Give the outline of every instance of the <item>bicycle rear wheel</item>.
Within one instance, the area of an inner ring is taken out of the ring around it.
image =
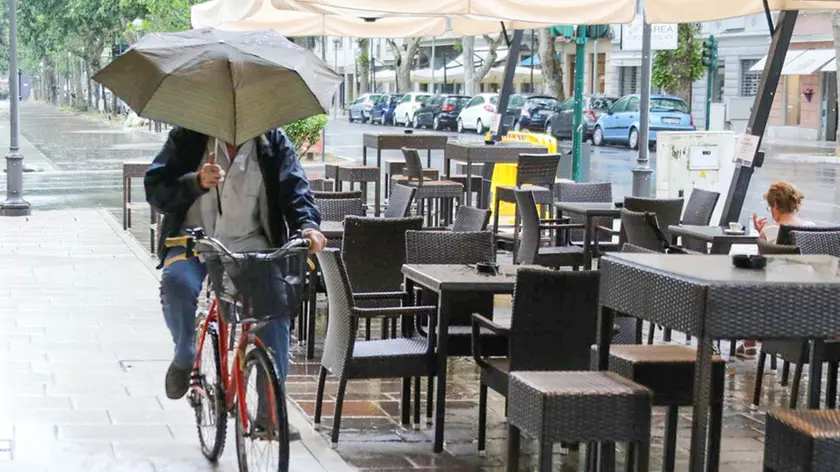
[[[235,416],[237,453],[240,472],[289,472],[289,431],[285,392],[277,377],[273,362],[264,348],[256,346],[246,356],[242,380],[244,384],[245,405],[247,424],[243,425],[239,410],[240,404],[237,400],[237,412]],[[260,397],[265,401],[261,406]]]
[[[222,377],[222,369],[217,326],[215,322],[208,325],[204,336],[204,344],[201,352],[198,371],[193,371],[191,381],[190,402],[194,407],[198,435],[203,456],[214,463],[221,455],[224,448],[227,424],[227,417],[225,405],[225,396]],[[201,323],[196,331],[200,333]]]

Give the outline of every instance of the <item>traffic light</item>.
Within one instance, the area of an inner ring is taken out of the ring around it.
[[[702,57],[703,65],[710,69],[716,69],[718,65],[718,43],[714,36],[710,36],[707,40],[703,42],[703,46]]]

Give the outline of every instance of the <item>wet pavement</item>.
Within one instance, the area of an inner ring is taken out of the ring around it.
[[[0,389],[0,471],[59,470],[211,470],[198,456],[192,418],[184,407],[161,399],[161,380],[171,348],[160,313],[152,261],[139,248],[148,246],[148,228],[137,224],[132,233],[138,242],[130,241],[121,230],[122,162],[151,157],[164,139],[164,135],[129,129],[94,118],[64,112],[42,104],[26,103],[22,108],[23,150],[29,166],[39,171],[25,174],[25,196],[33,205],[35,229],[22,224],[25,220],[4,220],[0,228],[0,371],[9,388]],[[419,430],[402,428],[398,420],[399,384],[394,381],[351,381],[337,453],[359,470],[502,471],[505,449],[502,398],[491,392],[487,455],[478,456],[475,445],[477,418],[477,374],[471,359],[450,361],[445,453],[432,454],[432,427],[424,424]],[[762,211],[761,192],[773,179],[791,180],[807,194],[802,216],[817,221],[837,221],[840,198],[836,181],[837,166],[834,162],[805,163],[789,160],[788,155],[815,152],[811,146],[767,145],[768,161],[755,176],[745,212]],[[755,378],[755,362],[729,363],[724,420],[722,471],[759,471],[763,445],[763,410],[752,410],[750,400]],[[295,353],[288,386],[306,440],[325,442],[306,425],[313,412],[318,363],[303,361],[299,348]],[[635,154],[620,148],[602,148],[593,157],[593,179],[613,181],[615,198],[628,194]],[[335,121],[328,127],[327,150],[352,159],[361,159],[361,134],[382,128]],[[789,389],[780,387],[774,373],[766,378],[762,408],[787,405]],[[678,470],[686,470],[690,410],[684,409],[680,425]],[[337,381],[329,378],[323,432],[328,432]],[[654,462],[661,461],[662,411],[657,411]],[[104,227],[91,215],[90,208],[104,209],[116,217]],[[556,454],[565,471],[573,469],[576,455]],[[235,470],[231,443],[221,470]],[[0,135],[8,133],[4,107],[0,107]],[[329,451],[314,453],[324,470],[334,470],[324,464]],[[143,202],[142,185],[134,185],[133,200]],[[318,326],[323,327],[325,302],[320,301]],[[145,221],[148,214],[141,211],[134,221]],[[437,152],[434,159],[440,166],[443,153]],[[534,445],[526,442],[526,451],[533,452]],[[508,301],[499,300],[500,312]]]

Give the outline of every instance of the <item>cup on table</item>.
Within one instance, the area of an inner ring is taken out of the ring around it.
[[[730,222],[729,225],[729,230],[732,232],[742,232],[744,229],[743,225],[737,222]]]

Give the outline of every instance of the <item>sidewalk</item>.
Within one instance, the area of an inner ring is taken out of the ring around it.
[[[96,472],[137,471],[147,472],[238,471],[231,431],[220,465],[214,467],[200,455],[193,414],[184,402],[172,402],[163,395],[163,378],[173,349],[160,312],[157,272],[151,259],[139,244],[104,210],[71,210],[34,213],[32,217],[0,219],[0,430],[0,471]],[[309,426],[298,409],[291,407],[289,420],[302,431],[303,441],[292,443],[292,470],[311,472],[352,471]]]

